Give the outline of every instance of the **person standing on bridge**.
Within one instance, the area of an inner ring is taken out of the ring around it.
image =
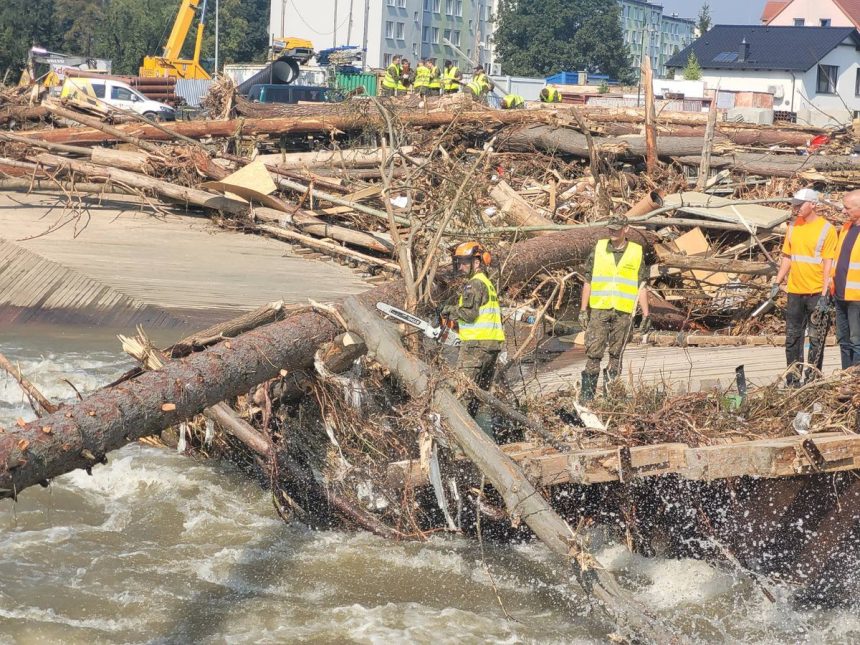
[[[786,278],[788,297],[786,312],[786,360],[789,370],[786,376],[786,385],[791,388],[800,387],[801,379],[810,380],[816,375],[813,367],[820,372],[823,365],[824,344],[827,331],[819,329],[819,325],[810,324],[813,312],[819,317],[828,315],[829,303],[828,295],[832,263],[836,255],[837,239],[836,229],[825,219],[817,214],[816,207],[820,201],[819,193],[805,187],[793,195],[792,208],[795,219],[789,226],[784,241],[780,266],[771,286],[771,298],[775,297]],[[808,356],[810,364],[803,374],[805,337],[808,333],[810,346]]]
[[[841,365],[843,369],[860,365],[860,244],[857,239],[860,235],[860,190],[854,190],[843,197],[844,211],[848,218],[839,235],[835,261],[833,265],[833,292],[835,297],[837,341],[840,347]]]
[[[582,376],[580,401],[584,403],[594,398],[599,377],[602,358],[608,347],[609,361],[605,376],[612,381],[620,375],[622,354],[630,332],[637,305],[641,306],[643,316],[639,329],[644,334],[650,329],[650,312],[646,285],[649,271],[643,257],[643,246],[628,239],[629,223],[625,216],[611,216],[608,221],[609,237],[599,240],[586,262],[579,320],[582,327],[586,329],[585,340],[587,361]]]

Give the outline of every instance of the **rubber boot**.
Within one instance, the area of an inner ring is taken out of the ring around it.
[[[598,375],[588,373],[583,371],[581,374],[582,379],[581,384],[581,390],[579,400],[580,403],[585,404],[593,400],[595,396],[598,379]]]

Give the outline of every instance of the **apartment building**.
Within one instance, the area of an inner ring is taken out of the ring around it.
[[[696,25],[693,20],[678,17],[676,14],[664,15],[662,6],[641,0],[619,0],[621,8],[621,19],[624,42],[628,48],[633,68],[638,71],[644,56],[650,56],[652,68],[657,76],[666,76],[668,72],[666,62],[674,55],[688,46],[695,38]]]
[[[371,68],[385,68],[397,53],[412,61],[426,57],[457,60],[460,66],[466,67],[469,61],[479,61],[490,69],[496,64],[491,38],[498,0],[271,0],[270,31],[274,36],[289,35],[303,37],[312,41],[318,50],[334,46],[355,45],[366,49],[365,66]]]

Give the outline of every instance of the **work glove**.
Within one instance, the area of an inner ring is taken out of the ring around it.
[[[447,304],[442,308],[441,313],[442,318],[449,319],[455,319],[456,317],[457,305],[453,304]]]
[[[580,325],[580,327],[584,329],[588,326],[589,318],[589,314],[588,310],[581,310],[578,317],[578,321]]]
[[[644,334],[648,333],[651,329],[652,325],[650,315],[646,316],[643,316],[640,322],[638,329],[640,333]]]
[[[771,287],[769,297],[772,300],[776,298],[779,293],[779,284],[775,282],[771,285]]]

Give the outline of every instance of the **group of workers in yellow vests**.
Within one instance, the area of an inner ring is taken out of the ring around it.
[[[397,96],[412,92],[421,96],[432,96],[457,93],[461,91],[468,93],[474,100],[485,103],[486,97],[495,90],[495,85],[481,65],[475,65],[471,79],[464,83],[462,72],[451,60],[445,60],[442,70],[436,65],[437,58],[421,58],[413,71],[409,61],[395,54],[382,79],[380,92],[382,96]],[[540,92],[540,101],[546,103],[558,103],[562,101],[561,92],[550,84]],[[521,95],[507,94],[501,101],[501,109],[516,109],[525,107],[525,100]]]

